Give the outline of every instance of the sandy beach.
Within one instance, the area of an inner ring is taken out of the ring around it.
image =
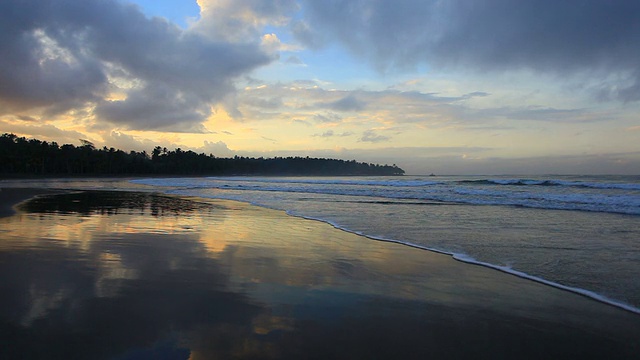
[[[125,192],[80,192],[38,197],[18,205],[19,213],[12,215],[13,204],[48,191],[36,189],[5,189],[0,192],[2,241],[0,245],[0,322],[0,358],[175,359],[206,359],[213,358],[270,359],[513,358],[630,358],[639,352],[640,316],[578,295],[483,267],[461,263],[448,256],[397,244],[374,240],[335,229],[326,223],[292,217],[280,212],[236,202]]]

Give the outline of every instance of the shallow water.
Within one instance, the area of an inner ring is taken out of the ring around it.
[[[573,290],[640,313],[640,177],[636,176],[492,177],[406,177],[303,178],[271,178],[263,177],[155,179],[134,180],[135,185],[150,185],[169,193],[238,200],[286,211],[294,215],[326,221],[342,229],[377,238],[391,240],[451,254],[463,261],[483,264]]]
[[[0,358],[89,359],[328,358],[416,358],[441,357],[506,358],[582,357],[589,356],[624,358],[639,352],[640,316],[595,301],[481,267],[458,263],[445,256],[394,244],[373,241],[333,229],[326,224],[288,217],[281,213],[240,203],[195,201],[146,193],[106,192],[83,192],[38,198],[21,205],[19,215],[0,219],[0,322]]]

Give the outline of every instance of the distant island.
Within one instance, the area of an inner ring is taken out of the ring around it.
[[[133,151],[127,152],[117,149],[104,147],[98,150],[90,141],[80,139],[82,146],[76,146],[69,144],[59,145],[55,142],[49,142],[17,136],[13,134],[6,133],[0,136],[0,176],[9,177],[20,176],[93,176],[114,175],[118,176],[133,175],[175,175],[198,176],[202,175],[219,176],[246,175],[335,176],[353,175],[358,176],[370,175],[389,176],[404,175],[405,171],[395,165],[381,165],[347,160],[303,157],[289,157],[259,158],[235,156],[231,158],[220,158],[212,154],[196,153],[190,150],[185,151],[180,149],[170,150],[156,146],[149,155],[146,151],[139,152]]]

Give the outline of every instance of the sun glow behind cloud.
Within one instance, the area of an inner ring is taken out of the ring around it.
[[[0,59],[0,131],[62,143],[88,139],[99,146],[148,151],[155,146],[188,149],[224,156],[273,156],[290,155],[353,158],[364,161],[400,164],[410,173],[537,172],[605,172],[638,173],[640,161],[638,119],[640,95],[637,40],[640,36],[629,24],[640,11],[636,3],[623,1],[611,4],[593,0],[582,3],[580,10],[560,4],[531,1],[508,3],[489,0],[475,2],[387,1],[368,3],[279,0],[201,0],[189,7],[138,1],[136,6],[124,1],[55,2],[39,0],[37,9],[13,0],[0,4],[3,34],[2,53],[11,55]],[[519,18],[521,13],[533,14],[547,28],[539,34],[529,17]],[[594,26],[609,26],[610,33],[596,32]],[[508,34],[519,41],[504,42]]]

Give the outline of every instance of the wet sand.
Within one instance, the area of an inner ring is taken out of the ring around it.
[[[40,195],[59,193],[61,191],[55,190],[28,188],[0,188],[0,217],[10,216],[14,214],[15,212],[14,206],[33,197]]]
[[[320,222],[291,217],[279,212],[241,203],[124,192],[87,192],[41,197],[19,205],[20,213],[0,220],[3,237],[0,247],[0,339],[0,358],[56,358],[127,359],[150,358],[187,359],[229,358],[250,359],[360,359],[489,358],[494,359],[589,358],[630,359],[640,351],[640,316],[590,299],[483,267],[461,263],[448,256],[349,234]]]

